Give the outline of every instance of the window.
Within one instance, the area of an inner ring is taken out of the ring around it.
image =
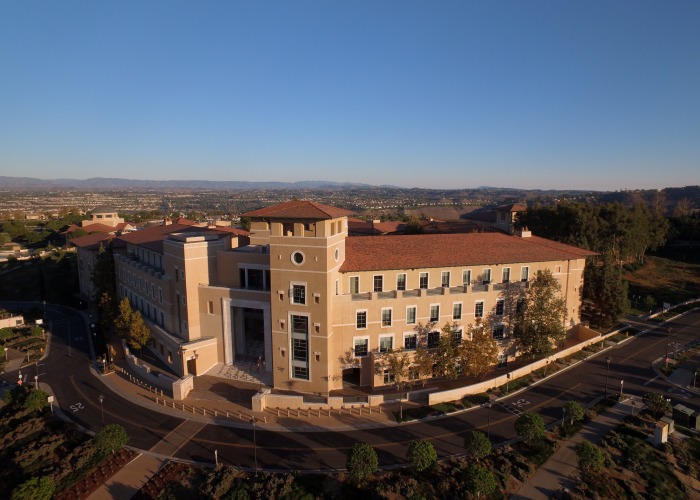
[[[298,379],[308,380],[309,378],[308,367],[297,366],[293,366],[293,378]]]
[[[483,317],[484,305],[483,301],[479,301],[475,303],[475,310],[474,314],[476,318],[479,318]]]
[[[405,333],[404,336],[404,348],[408,350],[415,350],[417,346],[417,334],[415,333]]]
[[[162,305],[163,301],[163,292],[162,288],[160,288],[158,289],[159,297],[159,301]]]
[[[354,341],[354,357],[367,357],[369,350],[369,338],[355,338]]]
[[[406,310],[406,323],[409,324],[415,324],[416,322],[417,309],[416,306],[408,306]]]
[[[151,286],[151,294],[154,299],[156,296],[155,286],[153,283]]]
[[[308,355],[308,348],[306,339],[296,338],[292,338],[292,359],[299,361],[307,361]]]
[[[495,325],[493,328],[493,338],[498,339],[504,339],[505,329],[504,325]]]
[[[180,277],[183,281],[185,278],[185,272],[183,268],[181,271],[180,269]]]
[[[456,328],[451,331],[451,340],[454,346],[457,346],[461,344],[462,340],[462,329],[460,328]]]
[[[521,267],[521,281],[523,282],[527,282],[529,279],[529,267],[525,266]]]
[[[293,378],[308,380],[309,378],[308,360],[309,356],[308,351],[309,317],[300,315],[290,315],[291,342],[291,353],[292,375]]]
[[[391,370],[385,369],[384,368],[383,375],[383,380],[384,384],[391,384],[395,382],[395,378],[394,374],[389,371]]]
[[[359,329],[365,329],[367,326],[367,311],[358,311],[356,314],[356,328]]]
[[[461,302],[457,302],[453,304],[453,320],[458,320],[462,319],[462,304]]]
[[[186,305],[186,296],[184,295],[181,296],[182,300],[182,304],[185,305]]]
[[[444,288],[448,288],[450,285],[450,272],[448,271],[443,271],[441,274],[441,287]]]
[[[502,316],[504,313],[504,309],[505,303],[503,299],[498,299],[496,303],[496,305],[495,314],[498,316]]]
[[[555,268],[555,272],[557,273],[561,273],[562,271],[562,267],[561,265],[557,265]]]
[[[380,336],[379,341],[379,351],[384,353],[385,352],[390,352],[393,348],[393,336]]]
[[[396,289],[400,291],[406,290],[406,274],[404,273],[401,273],[397,274],[397,280]]]
[[[303,264],[304,260],[304,255],[301,251],[296,251],[292,253],[291,258],[292,262],[296,265],[300,265]]]
[[[516,311],[518,314],[521,313],[525,310],[526,304],[526,303],[525,299],[521,298],[517,300],[516,307]]]
[[[207,304],[208,315],[209,313],[210,315],[214,313],[214,306],[213,301],[208,301]]]
[[[392,322],[392,309],[390,308],[383,308],[381,311],[381,317],[382,327],[387,327],[391,326]]]
[[[491,269],[487,269],[489,268],[483,270],[482,279],[482,284],[489,284],[491,281]]]
[[[462,284],[465,285],[470,285],[471,283],[471,270],[463,270],[462,275]]]
[[[376,292],[382,292],[383,290],[383,276],[381,275],[375,275],[373,278],[373,291]]]
[[[508,360],[507,358],[507,354],[504,353],[500,353],[498,356],[498,366],[499,368],[506,367],[507,365]]]
[[[352,276],[354,277],[350,277],[350,293],[353,294],[358,294],[359,292],[359,277],[357,276]]]
[[[292,303],[295,304],[305,305],[306,303],[305,299],[306,293],[306,285],[294,284],[293,283],[291,292],[292,298]]]
[[[505,283],[509,283],[510,281],[510,268],[508,267],[504,268],[503,267],[502,276],[502,282]]]
[[[440,311],[439,312],[440,307],[438,304],[434,304],[430,306],[430,320],[431,322],[435,322],[439,321]]]
[[[440,339],[440,332],[438,331],[433,331],[428,333],[427,346],[429,348],[434,348],[438,347]]]
[[[421,272],[419,275],[419,288],[423,289],[427,289],[429,285],[428,277],[428,273],[426,272]]]

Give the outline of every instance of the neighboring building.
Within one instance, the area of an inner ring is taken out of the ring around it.
[[[92,273],[97,262],[97,257],[101,248],[105,248],[114,237],[114,234],[96,232],[85,236],[75,238],[69,240],[69,244],[76,248],[80,296],[88,301],[98,299],[95,296],[95,289],[92,280]],[[117,241],[114,246],[117,247],[124,246]]]
[[[494,231],[451,234],[348,236],[349,211],[308,201],[291,201],[242,214],[251,220],[251,234],[234,228],[165,224],[115,237],[125,246],[125,253],[115,255],[118,295],[128,298],[143,315],[152,331],[152,348],[178,374],[203,374],[218,363],[233,364],[238,359],[260,359],[275,389],[324,394],[343,387],[344,380],[375,387],[388,383],[372,364],[372,352],[415,348],[415,325],[433,323],[437,332],[447,323],[456,325],[451,335],[459,338],[476,317],[488,317],[501,347],[501,361],[513,357],[509,316],[513,307],[510,299],[526,287],[539,270],[549,269],[560,282],[567,309],[567,327],[580,322],[580,298],[585,258],[594,253],[534,236],[523,230],[517,236]]]
[[[102,224],[113,228],[124,223],[124,219],[119,217],[117,211],[111,207],[104,205],[96,207],[90,212],[90,220],[82,221],[82,228],[84,229],[92,224]]]

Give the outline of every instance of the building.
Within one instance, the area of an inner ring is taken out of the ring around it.
[[[118,294],[140,310],[152,331],[152,350],[180,375],[205,373],[218,364],[234,364],[238,360],[258,360],[275,389],[324,395],[343,387],[344,381],[377,388],[387,382],[373,365],[373,354],[391,349],[415,349],[417,324],[433,324],[437,333],[445,323],[455,326],[451,334],[459,337],[476,317],[488,317],[500,345],[502,363],[513,357],[509,319],[512,297],[524,289],[539,270],[549,269],[560,282],[567,309],[566,326],[574,326],[580,321],[580,297],[585,259],[594,253],[534,236],[527,231],[511,234],[494,230],[471,233],[361,236],[348,237],[349,211],[309,201],[291,201],[242,214],[251,220],[250,234],[234,228],[165,224],[115,237],[125,246],[124,252],[114,254]]]

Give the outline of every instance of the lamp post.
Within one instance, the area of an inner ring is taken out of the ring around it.
[[[506,386],[506,394],[510,393],[509,392],[509,381],[511,377],[511,374],[509,373],[506,374],[507,379]]]
[[[38,375],[36,375],[34,376],[35,384],[35,389],[38,390]]]
[[[622,401],[623,395],[624,379],[620,381],[621,386],[620,393],[620,398]]]
[[[490,442],[490,433],[491,417],[491,413],[492,403],[490,402],[486,404],[486,405],[488,409],[488,414],[487,412],[488,417],[487,432],[487,437],[489,440]]]
[[[5,359],[6,363],[8,360],[8,348],[6,347],[4,347]]]
[[[605,397],[607,400],[608,396],[608,386],[609,370],[611,359],[608,355],[606,358],[607,366],[606,373],[605,392]]]
[[[694,372],[693,383],[693,388],[696,388],[696,379],[698,372],[698,368],[696,368]]]
[[[101,415],[102,425],[104,426],[105,424],[104,417],[103,402],[105,398],[105,396],[101,394],[98,397],[98,399],[100,403],[101,411]]]
[[[665,368],[668,369],[668,360],[669,348],[669,344],[671,333],[671,328],[669,325],[667,328],[667,342],[666,347],[665,364]]]

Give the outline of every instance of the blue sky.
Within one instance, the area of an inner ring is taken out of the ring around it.
[[[381,1],[303,1],[38,1],[0,0],[0,175],[58,178],[116,177],[146,179],[214,179],[257,181],[333,180],[432,188],[470,188],[482,185],[527,188],[632,189],[700,184],[700,3],[696,1]]]

